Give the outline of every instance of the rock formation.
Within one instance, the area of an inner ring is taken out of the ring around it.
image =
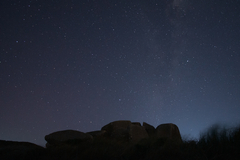
[[[103,137],[104,135],[105,133],[106,135],[106,131],[105,130],[102,130],[98,131],[93,131],[85,133],[88,134],[92,136],[94,138],[99,137]]]
[[[8,148],[6,147],[13,148],[21,148],[26,150],[29,149],[42,149],[44,148],[40,146],[29,142],[22,142],[10,141],[0,140],[0,146],[1,150],[3,148]]]
[[[143,126],[136,124],[131,124],[130,126],[129,133],[130,137],[130,141],[134,144],[138,142],[143,139],[148,138],[149,136],[147,132],[144,128]]]
[[[156,129],[151,125],[145,122],[144,121],[142,126],[139,122],[132,122],[128,120],[118,120],[120,121],[115,121],[108,124],[104,126],[98,131],[94,131],[85,133],[77,131],[71,130],[67,130],[55,132],[45,136],[45,140],[47,141],[46,147],[50,147],[57,146],[65,144],[72,145],[80,144],[83,142],[93,143],[94,139],[98,139],[98,140],[103,138],[106,139],[119,141],[124,142],[131,144],[136,144],[143,139],[151,138],[151,137],[155,139],[158,138],[168,138],[172,139],[181,140],[181,136],[178,127],[174,124],[171,123],[167,124],[163,124],[159,125]]]
[[[145,122],[143,122],[143,126],[144,128],[147,132],[149,136],[154,136],[156,132],[155,126],[154,128],[152,125],[151,125]]]
[[[36,159],[36,157],[41,158],[41,157],[45,152],[45,148],[42,147],[32,143],[26,142],[22,142],[10,141],[0,140],[0,158],[1,160],[5,160],[18,159],[16,160],[23,159]]]
[[[106,135],[109,136],[113,137],[112,133],[113,134],[115,132],[117,131],[115,130],[119,130],[119,132],[123,132],[123,135],[125,131],[124,131],[125,129],[127,133],[127,129],[129,129],[129,126],[132,124],[131,121],[124,120],[122,121],[115,121],[108,124],[102,127],[101,130],[104,131],[104,130],[106,131]]]
[[[65,131],[61,131],[55,132],[45,136],[45,140],[47,141],[46,147],[54,146],[64,144],[71,144],[83,142],[91,142],[93,141],[93,137],[89,134],[88,134],[81,132],[73,130],[63,130]]]
[[[178,128],[175,124],[169,123],[165,123],[167,124],[162,124],[157,127],[156,130],[156,134],[157,138],[168,138],[176,140],[178,140],[182,141],[182,140],[179,129]]]
[[[125,141],[133,143],[136,143],[142,139],[147,138],[148,138],[148,134],[145,129],[141,125],[139,122],[135,122],[133,123],[130,121],[115,121],[103,126],[101,130],[104,131],[105,129],[106,133],[106,137],[112,138],[118,140]]]

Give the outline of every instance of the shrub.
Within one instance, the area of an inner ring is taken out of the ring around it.
[[[239,157],[239,153],[238,153],[240,141],[240,128],[232,129],[226,129],[226,127],[222,127],[218,124],[216,124],[211,127],[205,132],[201,134],[198,144],[199,147],[209,159],[213,158],[226,157],[228,158],[237,157],[235,156]]]

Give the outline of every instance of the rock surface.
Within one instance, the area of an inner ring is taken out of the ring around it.
[[[130,141],[133,143],[136,143],[143,139],[148,138],[149,136],[147,132],[144,128],[144,127],[140,125],[140,126],[137,124],[131,124],[130,127],[129,133],[130,137]]]
[[[0,149],[9,147],[13,148],[11,147],[26,149],[42,149],[44,148],[40,146],[29,142],[22,142],[10,141],[0,140],[0,148],[2,148]]]
[[[156,134],[157,138],[168,138],[182,141],[182,140],[179,129],[178,128],[175,124],[169,123],[165,123],[167,124],[162,124],[157,127],[156,130]]]
[[[92,136],[93,138],[98,137],[103,137],[106,132],[105,130],[101,130],[99,131],[93,131],[85,133],[88,134]]]
[[[114,130],[119,130],[120,132],[120,129],[122,133],[123,131],[121,130],[125,130],[128,129],[131,124],[132,124],[131,121],[126,120],[123,120],[119,121],[115,121],[110,123],[106,125],[101,128],[102,132],[104,130],[106,131],[106,135],[109,136],[113,136],[112,133],[116,131]]]
[[[88,134],[81,132],[73,130],[65,130],[61,131],[55,132],[45,136],[45,140],[47,141],[46,147],[55,146],[53,145],[70,144],[84,142],[91,142],[93,141],[93,137],[89,134]]]
[[[10,160],[12,159],[16,160],[23,159],[36,159],[36,157],[41,158],[42,156],[45,152],[45,148],[42,147],[32,143],[26,142],[22,142],[10,141],[0,140],[0,159],[3,160]]]
[[[154,127],[151,125],[145,122],[143,122],[143,126],[144,128],[147,132],[149,136],[155,136],[153,135],[157,132],[156,131],[155,127]]]
[[[118,140],[125,141],[133,143],[136,143],[142,139],[147,138],[148,138],[148,134],[146,130],[141,125],[139,122],[133,122],[133,123],[130,121],[115,121],[103,126],[101,130],[104,131],[105,129],[106,133],[106,137],[112,138]]]
[[[90,143],[94,142],[94,139],[97,140],[105,139],[114,140],[121,142],[126,142],[130,144],[136,144],[143,139],[145,139],[153,137],[154,139],[159,138],[167,138],[179,140],[182,140],[181,137],[178,127],[174,124],[171,123],[159,125],[156,129],[151,125],[145,122],[144,121],[142,126],[141,123],[137,122],[132,122],[128,120],[121,120],[117,121],[114,121],[104,126],[98,131],[94,131],[85,133],[73,130],[67,130],[55,132],[45,136],[45,140],[47,141],[46,147],[52,147],[66,144],[71,145],[78,145],[82,143],[82,142],[86,142]]]

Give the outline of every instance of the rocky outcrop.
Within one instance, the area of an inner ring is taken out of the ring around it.
[[[42,158],[42,156],[45,152],[45,148],[42,147],[32,143],[26,142],[22,142],[10,141],[0,140],[0,158],[1,160],[20,159],[33,159]]]
[[[91,142],[93,141],[93,137],[89,134],[88,134],[81,132],[73,130],[63,130],[65,131],[61,131],[55,132],[45,136],[45,140],[47,141],[46,147],[56,146],[64,144],[72,144],[70,145],[78,144],[82,142]]]
[[[145,122],[144,121],[142,126],[139,122],[132,122],[128,120],[118,120],[120,121],[115,121],[108,124],[102,127],[100,131],[94,131],[85,133],[77,131],[71,130],[67,130],[55,132],[45,136],[45,140],[47,141],[46,147],[51,147],[68,144],[69,145],[76,145],[83,144],[82,142],[92,143],[95,140],[107,139],[112,140],[124,142],[131,144],[136,144],[143,139],[151,138],[155,139],[162,138],[168,138],[172,139],[181,140],[181,136],[178,127],[174,124],[171,123],[159,125],[156,129],[151,125]]]
[[[136,125],[141,126],[141,123],[139,122],[132,122],[132,124]]]
[[[149,136],[154,136],[156,132],[155,126],[154,128],[152,125],[151,125],[145,122],[143,122],[143,126],[144,128],[147,132]]]
[[[148,138],[149,136],[147,132],[144,128],[143,126],[136,124],[131,124],[130,126],[129,133],[130,137],[130,141],[134,144],[138,142],[143,139]]]
[[[132,124],[131,121],[123,120],[119,121],[115,121],[110,123],[106,125],[101,128],[102,131],[106,131],[106,134],[105,135],[110,137],[114,137],[115,133],[114,135],[112,134],[116,132],[116,130],[119,130],[120,133],[121,131],[124,135],[125,133],[124,129],[125,130],[129,129],[129,126]]]
[[[175,124],[169,123],[165,123],[167,124],[162,124],[157,127],[156,130],[156,134],[157,138],[167,138],[177,140],[183,141],[182,140],[179,129],[178,128]]]
[[[104,135],[105,133],[106,135],[106,131],[105,130],[102,130],[98,131],[93,131],[85,133],[88,134],[92,136],[94,138],[99,137],[103,137]]]
[[[0,148],[2,148],[0,149],[9,147],[13,148],[11,147],[26,149],[26,150],[29,149],[42,149],[44,148],[40,146],[29,142],[22,142],[10,141],[0,140]]]
[[[142,139],[147,138],[148,138],[148,134],[144,128],[144,126],[143,128],[139,122],[138,122],[124,121],[114,121],[102,127],[101,131],[106,131],[105,137],[112,138],[118,140],[134,143],[136,143]]]
[[[178,128],[175,124],[169,123],[160,125],[156,128],[144,121],[142,125],[138,122],[133,122],[126,120],[118,120],[110,123],[104,126],[98,131],[94,131],[85,133],[74,130],[66,130],[54,132],[45,136],[45,140],[47,141],[46,148],[41,147],[32,143],[24,142],[0,141],[0,160],[19,159],[29,160],[34,159],[38,160],[63,159],[115,159],[118,157],[122,157],[119,159],[126,159],[126,155],[130,159],[142,159],[142,152],[148,151],[151,156],[152,152],[151,146],[155,150],[155,154],[168,149],[178,149],[182,143],[182,139]]]

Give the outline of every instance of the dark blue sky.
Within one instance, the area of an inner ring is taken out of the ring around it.
[[[19,141],[27,141],[43,145],[45,135],[58,130],[73,129],[85,132],[99,130],[103,125],[116,120],[128,120],[139,122],[146,122],[156,127],[163,123],[175,123],[179,128],[182,135],[198,138],[200,132],[214,123],[221,123],[231,126],[239,125],[240,119],[240,29],[240,1],[236,0],[221,1],[217,0],[154,0],[150,1],[138,0],[112,0],[96,1],[92,0],[44,1],[13,1],[1,1],[0,14],[1,18],[0,49],[0,139]]]

